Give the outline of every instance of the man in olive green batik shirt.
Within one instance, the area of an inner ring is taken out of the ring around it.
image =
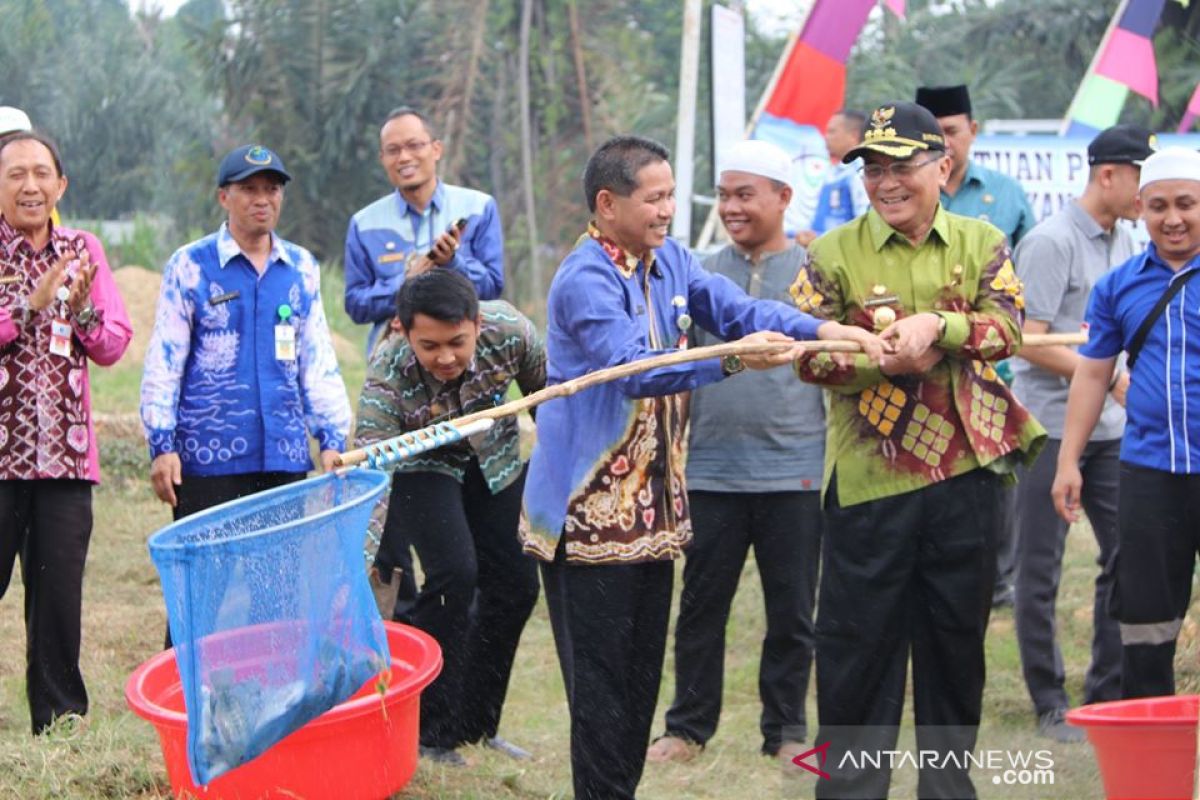
[[[893,103],[874,110],[863,144],[845,156],[864,159],[863,177],[872,206],[868,213],[816,240],[791,292],[798,306],[812,314],[878,331],[895,349],[876,366],[861,358],[840,367],[826,354],[805,354],[796,367],[801,378],[831,390],[823,505],[827,535],[817,623],[818,742],[833,741],[836,752],[893,750],[903,706],[909,649],[914,664],[913,691],[919,749],[958,754],[974,749],[984,681],[984,639],[991,602],[1002,481],[1010,480],[1017,461],[1031,458],[1046,434],[1011,394],[990,363],[1010,356],[1020,346],[1022,293],[1003,234],[991,224],[948,213],[938,203],[950,166],[937,119],[913,103]],[[888,770],[856,770],[848,763],[817,784],[817,797],[886,796],[890,777]],[[975,797],[966,764],[960,769],[921,770],[918,792],[921,797]]]

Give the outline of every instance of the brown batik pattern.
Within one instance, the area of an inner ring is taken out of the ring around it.
[[[680,395],[637,399],[629,429],[607,457],[598,463],[588,481],[570,498],[564,525],[567,556],[573,560],[598,563],[614,562],[633,563],[676,558],[693,538],[684,481],[686,406]]]

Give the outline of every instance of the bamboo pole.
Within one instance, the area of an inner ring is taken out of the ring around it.
[[[448,423],[459,429],[483,419],[496,419],[517,414],[552,399],[570,396],[590,387],[659,368],[728,356],[775,353],[793,348],[797,344],[801,344],[807,353],[826,352],[862,352],[859,343],[848,340],[811,340],[802,342],[756,343],[731,342],[671,352],[595,371],[561,383],[551,385],[517,400],[498,406],[451,420]],[[1087,340],[1086,334],[1053,333],[1049,334],[1025,334],[1022,347],[1084,344]],[[356,449],[341,454],[339,466],[344,468],[354,466],[367,460],[366,449]]]

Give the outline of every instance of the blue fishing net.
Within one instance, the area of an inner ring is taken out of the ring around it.
[[[218,506],[174,523],[150,537],[149,550],[160,575],[188,718],[188,757],[193,780],[201,785],[257,756],[296,729],[348,698],[389,664],[387,640],[362,564],[362,542],[372,509],[391,477],[381,470],[358,469],[343,477],[323,475]]]

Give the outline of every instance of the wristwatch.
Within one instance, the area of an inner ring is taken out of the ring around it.
[[[733,354],[724,356],[721,360],[721,369],[724,376],[728,377],[741,372],[745,370],[745,365],[738,355]]]
[[[90,301],[86,306],[75,315],[75,319],[81,329],[87,331],[94,327],[98,320],[97,314],[93,304]]]

